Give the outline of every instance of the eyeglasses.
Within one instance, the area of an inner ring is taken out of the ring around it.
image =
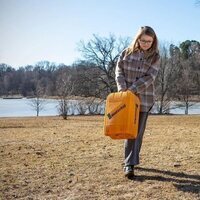
[[[153,41],[148,40],[150,41],[144,40],[139,39],[139,42],[143,44],[148,44],[148,45],[152,44]]]

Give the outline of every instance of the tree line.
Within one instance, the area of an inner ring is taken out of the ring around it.
[[[79,51],[82,53],[83,59],[75,61],[70,67],[64,64],[57,64],[46,61],[41,61],[34,65],[23,66],[16,69],[4,63],[0,63],[0,96],[16,95],[20,95],[24,97],[48,97],[56,96],[63,100],[61,107],[65,107],[65,104],[69,96],[92,97],[101,99],[105,99],[109,93],[114,92],[117,90],[114,71],[118,57],[122,50],[127,47],[131,41],[130,38],[117,38],[113,35],[109,35],[108,37],[101,37],[97,35],[93,35],[93,38],[86,42],[81,40],[78,45]],[[168,112],[169,105],[171,101],[179,101],[183,102],[186,109],[186,115],[193,99],[199,101],[200,93],[200,42],[193,40],[186,40],[178,45],[161,43],[160,47],[161,57],[160,70],[156,80],[156,97],[158,102],[159,100],[158,109],[159,113],[164,113]]]

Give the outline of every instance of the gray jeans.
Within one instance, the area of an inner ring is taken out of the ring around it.
[[[138,134],[136,139],[129,139],[125,140],[124,148],[125,150],[125,158],[124,162],[125,166],[128,165],[138,165],[139,163],[139,155],[142,143],[142,141],[145,129],[148,116],[148,112],[140,112],[139,121]]]

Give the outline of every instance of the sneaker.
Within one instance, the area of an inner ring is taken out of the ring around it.
[[[126,177],[130,178],[134,176],[134,165],[128,165],[124,167],[124,171],[125,177]]]

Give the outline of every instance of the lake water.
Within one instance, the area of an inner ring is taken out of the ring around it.
[[[30,105],[31,99],[25,99],[27,98],[19,99],[4,99],[0,98],[0,117],[17,117],[32,116],[36,116],[36,112]],[[45,100],[44,109],[40,111],[39,116],[54,116],[59,115],[58,112],[58,100],[48,99],[49,100]],[[193,106],[189,108],[189,114],[200,114],[200,102],[193,105]],[[184,114],[184,108],[177,108],[171,110],[170,113],[175,114]],[[75,107],[72,105],[77,101],[71,101],[71,107],[69,113],[69,114],[73,112],[75,115],[78,114],[79,114]],[[154,108],[154,112],[156,112]]]

